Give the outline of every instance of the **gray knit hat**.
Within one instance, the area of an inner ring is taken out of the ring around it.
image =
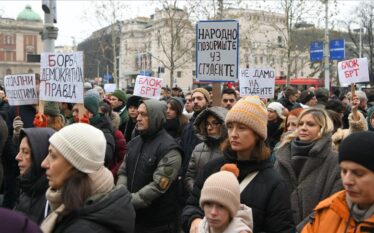
[[[208,177],[205,182],[202,189],[200,199],[200,205],[203,209],[204,202],[215,202],[220,204],[224,206],[229,210],[231,217],[235,217],[240,207],[240,190],[239,183],[236,177],[232,172],[226,171],[221,171],[216,173],[215,173]]]
[[[50,144],[58,150],[66,160],[67,160],[78,170],[85,173],[89,174],[99,170],[103,166],[104,162],[106,147],[106,140],[102,131],[88,124],[82,123],[77,123],[66,126],[59,131],[52,135],[49,140]]]

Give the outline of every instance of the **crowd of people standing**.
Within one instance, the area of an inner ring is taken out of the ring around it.
[[[198,87],[184,94],[180,87],[163,87],[161,99],[147,99],[119,89],[107,94],[101,87],[85,85],[84,104],[45,102],[42,111],[35,105],[9,106],[3,96],[0,105],[0,152],[2,156],[0,175],[3,191],[2,207],[13,210],[0,209],[0,217],[13,216],[14,222],[29,219],[22,231],[16,231],[17,223],[10,232],[42,232],[46,233],[69,232],[199,233],[324,232],[374,232],[374,111],[372,97],[361,91],[331,94],[324,88],[300,90],[294,87],[286,87],[278,98],[268,100],[253,96],[241,96],[235,88],[224,88],[219,97],[213,96],[210,86]],[[212,106],[212,98],[220,98],[221,106]],[[4,225],[5,229],[11,229],[11,225]]]

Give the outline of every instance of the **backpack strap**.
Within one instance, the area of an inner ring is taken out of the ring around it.
[[[256,176],[258,173],[258,171],[254,171],[256,172],[249,173],[241,183],[240,181],[240,192],[242,192],[247,186]]]

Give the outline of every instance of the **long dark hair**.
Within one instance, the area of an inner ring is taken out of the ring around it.
[[[61,200],[65,207],[64,212],[63,210],[62,215],[66,215],[74,211],[83,207],[84,203],[90,196],[92,191],[90,187],[90,182],[89,178],[87,174],[77,170],[76,169],[73,173],[63,185],[62,190],[63,190]]]

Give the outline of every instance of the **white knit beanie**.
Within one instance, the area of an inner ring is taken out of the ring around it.
[[[200,205],[203,209],[204,202],[215,202],[220,204],[224,206],[229,210],[231,217],[235,217],[240,207],[240,190],[239,183],[236,176],[232,172],[226,171],[221,171],[216,173],[215,173],[208,177],[205,182],[202,189],[200,199]]]
[[[281,103],[277,102],[273,102],[269,104],[267,108],[272,110],[276,112],[279,118],[280,117],[282,119],[286,118],[285,117],[283,114],[284,107]]]
[[[88,124],[82,123],[74,123],[63,128],[59,131],[54,134],[49,140],[50,144],[58,150],[66,160],[67,160],[78,170],[85,173],[89,174],[98,171],[104,163],[105,154],[106,150],[106,140],[102,131]]]

